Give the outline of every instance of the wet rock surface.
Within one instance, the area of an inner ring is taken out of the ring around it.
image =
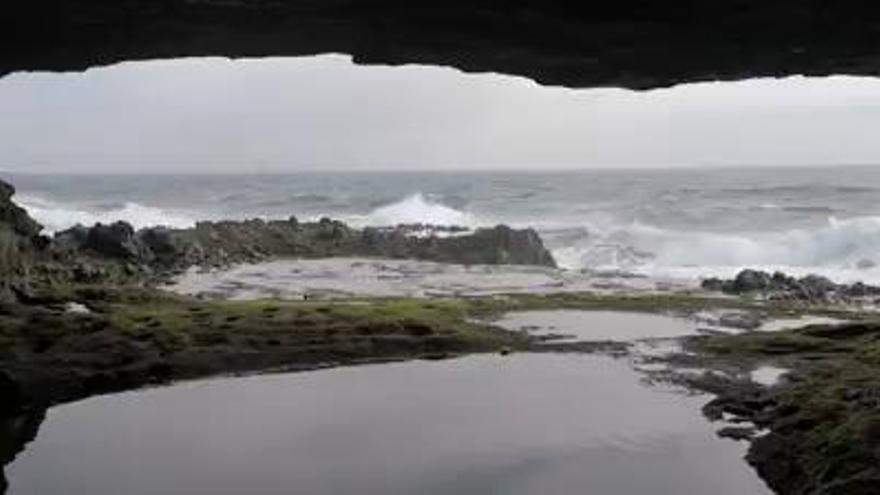
[[[774,300],[782,300],[819,303],[832,302],[844,302],[868,298],[880,298],[880,287],[871,286],[860,282],[849,284],[837,284],[827,278],[816,275],[809,275],[799,278],[794,277],[781,272],[772,273],[756,270],[747,269],[739,272],[735,278],[726,280],[717,278],[706,279],[701,284],[703,289],[734,295],[761,295]]]
[[[880,327],[876,320],[829,325],[817,324],[771,333],[758,332],[735,335],[695,337],[685,345],[689,352],[668,360],[686,369],[696,367],[714,371],[699,375],[681,374],[672,380],[717,396],[702,409],[707,418],[728,424],[718,432],[721,436],[751,441],[747,460],[776,493],[798,495],[821,493],[848,494],[876,493],[880,484],[880,454],[877,427],[880,423],[880,391],[878,364]],[[787,367],[785,379],[766,383],[755,382],[754,375],[770,364]],[[749,428],[762,433],[753,435]]]
[[[7,183],[0,181],[0,225],[14,233],[25,238],[30,239],[38,236],[42,228],[36,221],[31,218],[23,208],[14,203],[13,198],[15,191],[14,187]]]
[[[329,219],[314,223],[257,221],[204,223],[187,230],[149,229],[137,232],[125,223],[78,228],[59,234],[53,242],[39,235],[39,228],[11,201],[13,189],[4,187],[0,202],[6,209],[0,227],[12,244],[4,244],[3,283],[12,297],[0,302],[0,415],[13,426],[6,435],[12,448],[3,447],[4,456],[14,455],[36,427],[27,425],[27,414],[45,405],[182,378],[271,369],[301,370],[337,364],[442,356],[477,351],[597,352],[623,356],[632,351],[629,343],[601,341],[565,344],[533,339],[464,320],[469,311],[485,315],[501,305],[568,308],[601,307],[704,311],[729,299],[674,296],[622,297],[599,300],[583,295],[494,299],[394,300],[367,304],[261,301],[222,303],[177,297],[133,285],[159,273],[196,265],[219,265],[285,255],[320,256],[363,251],[381,256],[430,256],[444,261],[464,256],[476,263],[551,263],[536,234],[502,227],[444,237],[413,235],[415,229],[354,229]],[[707,416],[737,424],[722,432],[727,437],[747,438],[749,424],[771,433],[752,438],[748,460],[778,493],[800,495],[810,493],[860,494],[877,493],[880,459],[880,382],[880,326],[874,320],[838,325],[814,325],[796,330],[690,337],[700,352],[675,357],[685,366],[707,366],[713,359],[733,368],[784,359],[793,370],[781,384],[768,387],[751,381],[708,378],[687,381],[690,387],[718,396],[704,410]],[[711,282],[735,294],[806,294],[814,301],[832,301],[841,294],[874,292],[874,288],[833,285],[824,279],[749,272],[732,281]],[[793,297],[770,297],[781,304],[801,300]]]
[[[223,374],[275,371],[303,371],[330,367],[423,358],[439,359],[466,353],[516,349],[523,345],[521,339],[500,330],[468,324],[455,318],[460,310],[455,302],[444,304],[388,301],[372,305],[293,303],[270,301],[220,304],[177,298],[149,289],[84,287],[68,295],[88,304],[89,312],[70,312],[62,300],[37,304],[0,304],[0,460],[5,466],[35,434],[41,415],[28,424],[34,413],[50,406],[93,396],[179,380]],[[0,469],[0,493],[4,493],[4,482]]]
[[[725,427],[718,431],[718,437],[726,438],[737,441],[743,441],[750,440],[756,435],[756,429],[752,427]]]
[[[259,262],[281,257],[318,258],[353,256],[409,259],[464,264],[555,266],[555,261],[536,232],[531,229],[516,230],[503,225],[468,232],[456,227],[435,228],[422,225],[407,225],[391,228],[352,228],[341,222],[326,218],[316,222],[299,222],[295,217],[282,221],[247,220],[241,221],[201,222],[191,229],[148,228],[137,231],[127,222],[75,227],[56,233],[52,239],[40,235],[42,227],[13,201],[14,187],[0,181],[0,276],[0,300],[18,300],[27,295],[31,283],[49,284],[80,283],[152,283],[191,267],[227,267],[233,264]]]
[[[23,451],[26,445],[35,439],[40,426],[44,420],[46,411],[42,409],[35,409],[8,416],[0,416],[0,466],[4,466],[11,462],[19,453]],[[8,483],[6,479],[4,469],[0,468],[0,493],[5,493],[8,488]]]
[[[12,200],[15,193],[14,187],[0,180],[0,302],[15,300],[30,293],[30,272],[40,253],[48,243],[48,239],[40,236],[41,226],[29,216],[27,212]]]
[[[181,270],[192,266],[221,267],[237,263],[252,263],[280,257],[319,258],[354,256],[413,259],[463,264],[497,264],[555,266],[555,262],[536,232],[530,229],[515,230],[503,225],[452,236],[426,235],[411,235],[412,227],[354,229],[341,222],[328,219],[304,224],[293,218],[285,221],[249,220],[245,221],[201,222],[191,229],[148,228],[136,232],[125,222],[89,227],[78,227],[56,234],[56,245],[66,253],[87,253],[161,270]]]
[[[366,305],[263,301],[218,304],[173,297],[147,289],[104,289],[83,287],[70,294],[87,305],[90,310],[71,312],[61,300],[34,305],[18,304],[0,305],[0,416],[16,414],[30,405],[45,406],[98,394],[126,390],[149,384],[214,374],[265,370],[277,368],[311,369],[331,364],[367,362],[374,360],[445,356],[462,352],[485,351],[524,344],[520,337],[497,329],[463,322],[457,316],[461,310],[457,303],[390,301]]]
[[[0,35],[0,74],[18,70],[77,70],[129,60],[197,56],[257,57],[262,56],[298,56],[334,52],[352,54],[357,63],[376,64],[415,63],[450,66],[467,71],[511,73],[528,77],[541,83],[574,87],[614,86],[648,88],[695,81],[793,75],[877,75],[880,71],[874,48],[880,39],[880,32],[870,20],[875,12],[873,4],[858,0],[819,2],[804,0],[716,0],[711,2],[630,0],[609,3],[523,0],[501,2],[482,0],[407,3],[390,0],[298,0],[279,2],[256,0],[227,1],[215,0],[135,0],[119,3],[96,0],[69,1],[45,0],[37,2],[16,2],[2,13],[5,28]]]

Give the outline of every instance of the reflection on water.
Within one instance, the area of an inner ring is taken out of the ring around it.
[[[28,411],[0,417],[0,466],[4,466],[13,461],[29,442],[33,441],[37,434],[39,428],[45,417],[45,410],[39,409],[32,411]],[[5,493],[8,487],[4,471],[0,468],[0,493]]]
[[[538,310],[507,313],[493,324],[512,331],[525,331],[531,335],[547,337],[561,342],[596,341],[629,341],[643,339],[671,338],[697,334],[698,325],[693,321],[688,319],[655,314],[616,311],[568,310]]]
[[[99,397],[51,409],[36,441],[7,469],[12,494],[291,494],[531,494],[586,493],[598,495],[681,494],[747,495],[769,493],[742,459],[744,445],[719,439],[698,411],[706,398],[646,386],[624,360],[582,355],[526,354],[509,357],[473,356],[450,361],[400,363],[291,374],[192,382],[171,387]]]

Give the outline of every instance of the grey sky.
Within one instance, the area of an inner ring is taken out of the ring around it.
[[[129,63],[79,74],[15,74],[0,80],[0,168],[12,171],[119,172],[272,172],[336,169],[588,168],[622,166],[862,164],[880,162],[880,139],[875,139],[880,120],[880,80],[851,78],[762,80],[720,84],[701,84],[642,93],[611,89],[579,90],[541,87],[525,79],[493,75],[466,75],[451,69],[431,67],[356,67],[345,56],[329,55],[315,58],[246,60],[204,59]]]

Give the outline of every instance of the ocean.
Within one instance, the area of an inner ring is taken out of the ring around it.
[[[137,227],[160,225],[187,227],[199,220],[299,217],[303,221],[328,216],[357,226],[420,223],[476,227],[500,224],[536,228],[564,270],[593,273],[610,272],[687,280],[710,276],[730,276],[745,267],[784,271],[794,274],[818,273],[840,282],[880,282],[880,167],[842,167],[779,167],[649,170],[597,170],[570,172],[434,172],[306,173],[286,175],[44,175],[0,174],[18,188],[17,200],[50,232],[76,225],[125,220]]]

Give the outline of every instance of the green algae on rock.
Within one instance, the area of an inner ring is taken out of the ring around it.
[[[834,325],[812,325],[802,328],[777,332],[701,337],[693,339],[690,347],[712,360],[731,362],[781,363],[789,369],[786,380],[769,388],[747,391],[740,386],[730,384],[718,387],[713,391],[720,396],[706,407],[730,413],[770,432],[752,439],[747,459],[774,490],[781,494],[803,495],[815,493],[849,495],[873,494],[880,485],[880,363],[880,323],[874,320]]]

